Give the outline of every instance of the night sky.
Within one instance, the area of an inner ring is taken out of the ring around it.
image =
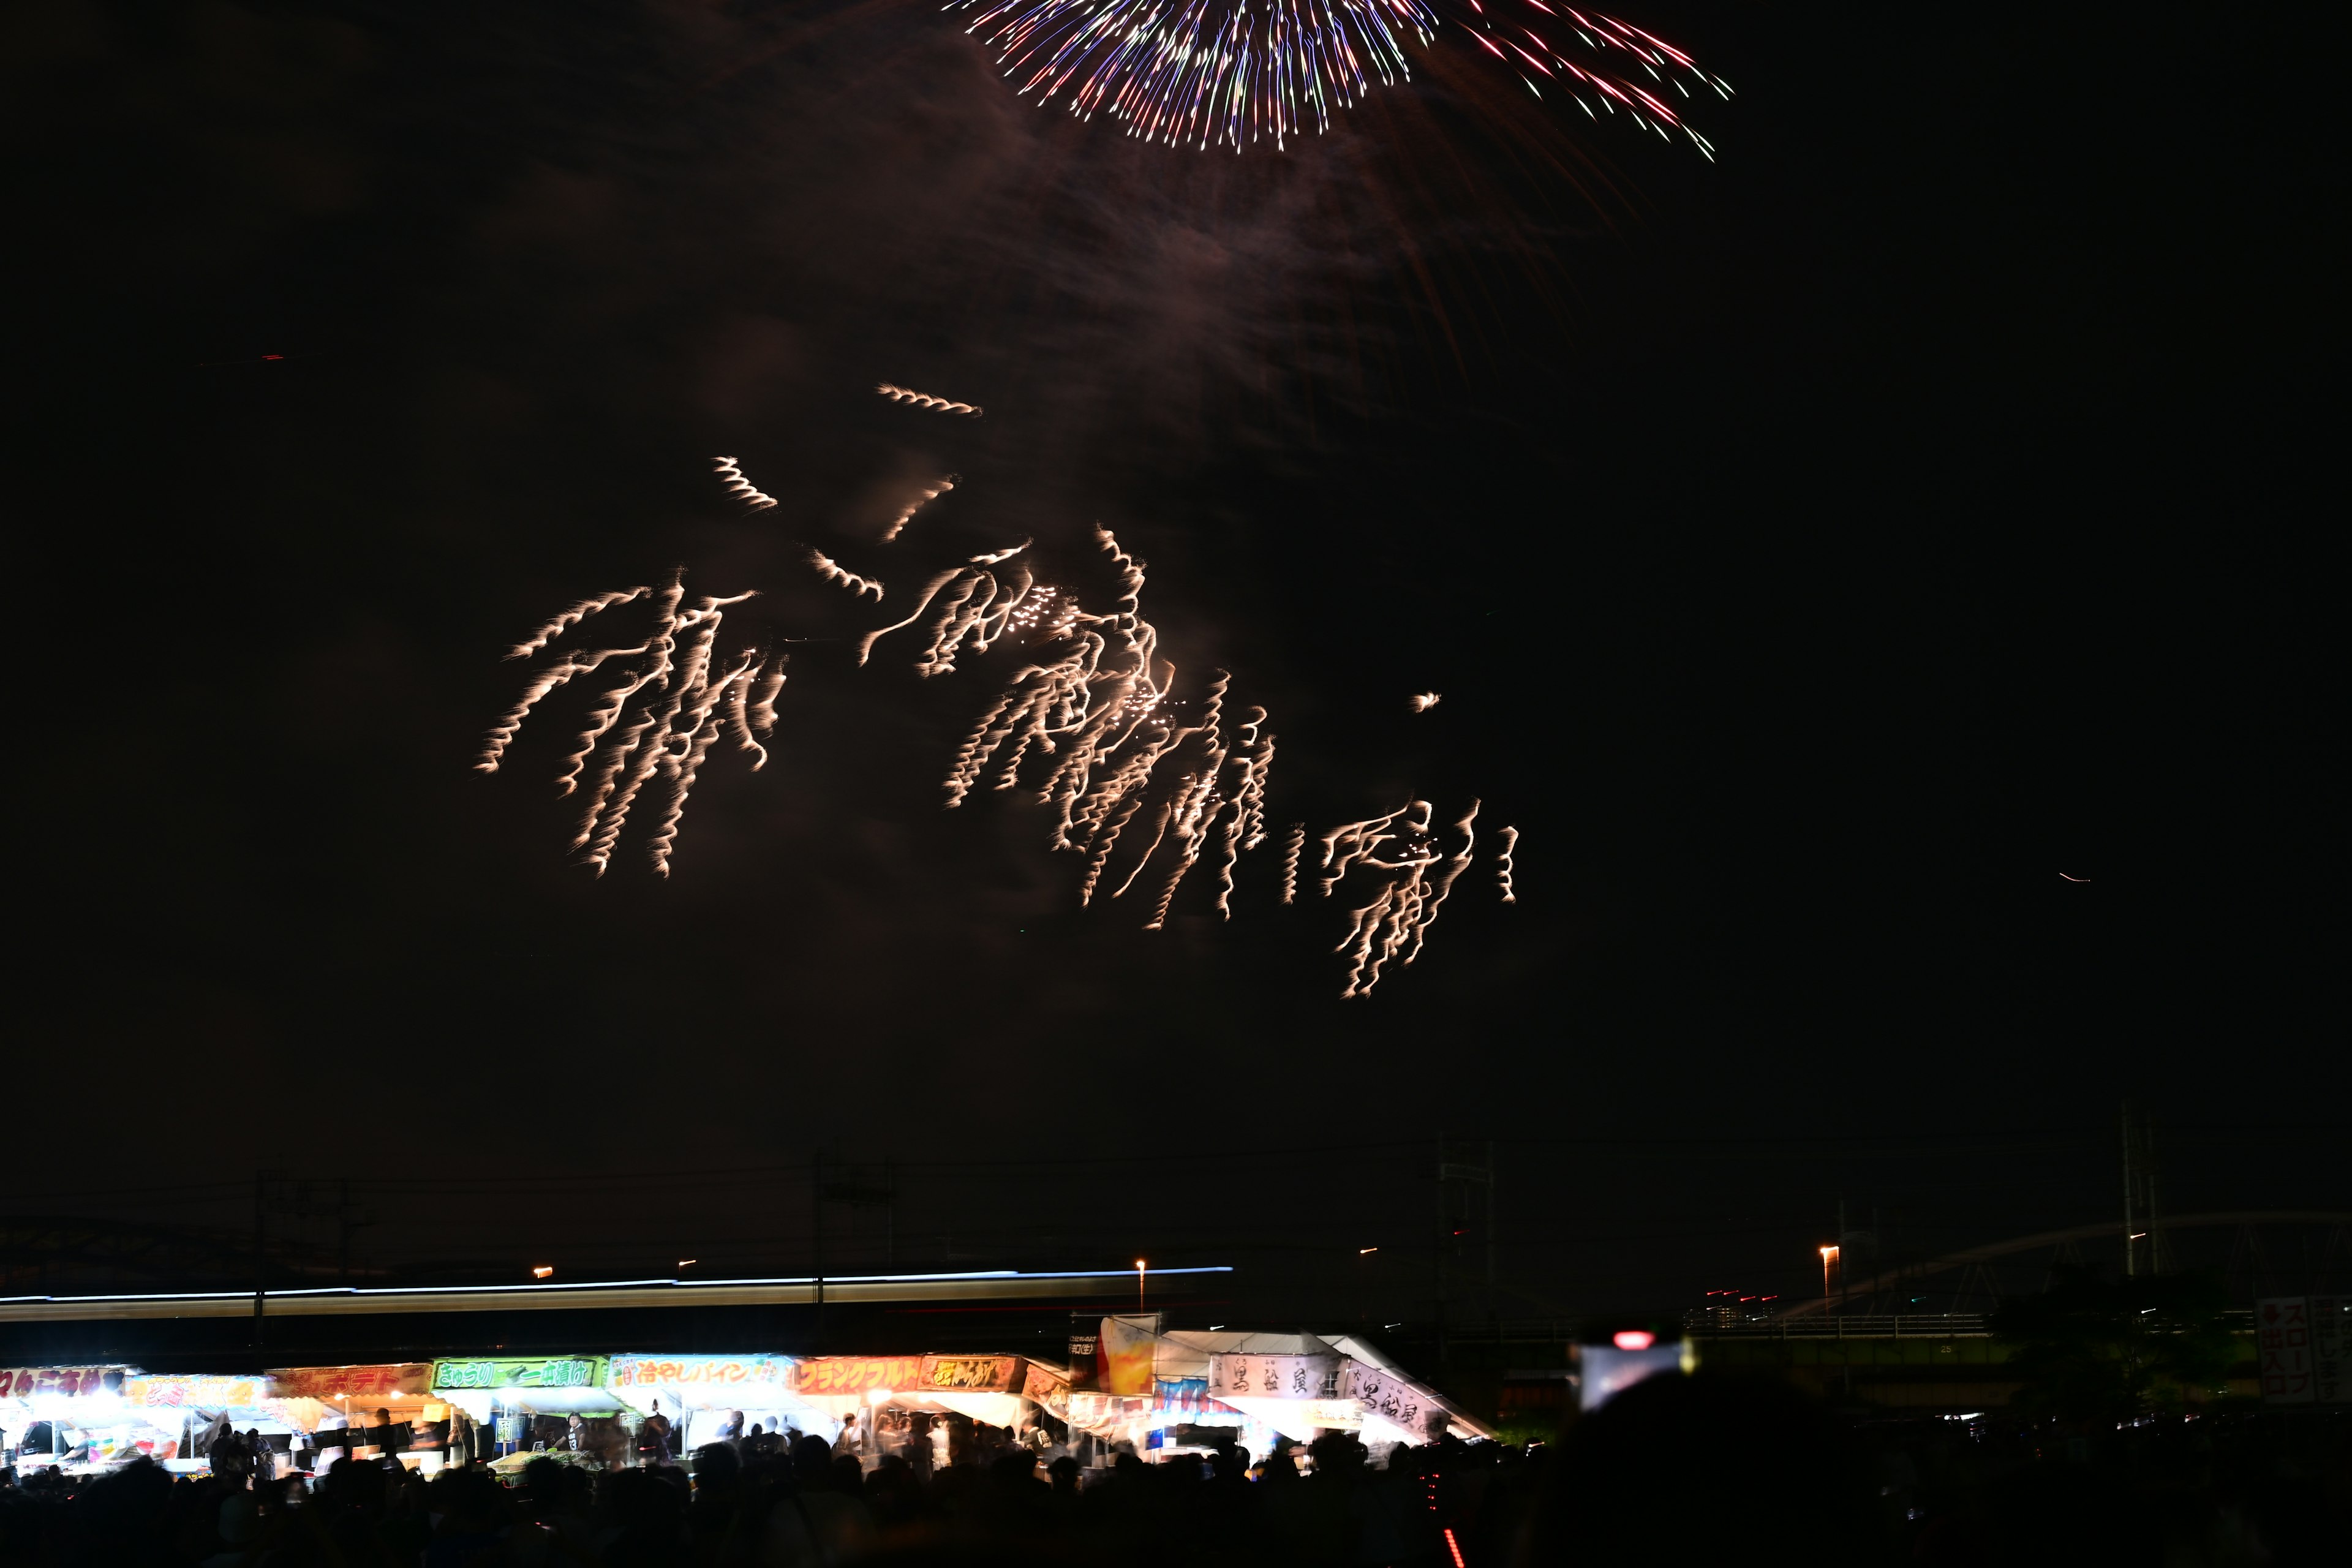
[[[9,1213],[244,1226],[256,1168],[361,1188],[373,1266],[503,1278],[547,1257],[581,1279],[714,1258],[737,1273],[805,1269],[810,1154],[898,1170],[902,1266],[1233,1262],[1269,1311],[1353,1311],[1358,1247],[1384,1247],[1376,1310],[1424,1313],[1436,1139],[1498,1140],[1505,1314],[1804,1288],[1841,1195],[1927,1250],[2112,1217],[2117,1100],[2151,1106],[2172,1209],[2344,1206],[2340,611],[2332,491],[2313,468],[2336,431],[2313,106],[2266,102],[2257,132],[2189,8],[2144,10],[2124,37],[1958,9],[1868,20],[1665,0],[1633,14],[1741,89],[1697,116],[1721,161],[1536,100],[1444,33],[1425,69],[1286,153],[1169,151],[1017,100],[955,21],[920,5],[83,7],[18,24],[8,48],[32,90],[10,426],[25,656],[16,724],[19,1020],[7,1053]],[[1281,738],[1270,813],[1317,832],[1421,797],[1521,829],[1515,907],[1478,870],[1460,884],[1417,964],[1343,1003],[1338,902],[1276,906],[1271,847],[1245,859],[1230,923],[1197,872],[1160,933],[1127,900],[1083,911],[1036,809],[1003,795],[942,812],[939,779],[1010,662],[1004,649],[922,682],[889,641],[861,671],[842,639],[873,619],[803,564],[811,543],[860,570],[914,485],[962,475],[910,528],[902,574],[1024,538],[1083,583],[1097,521],[1151,567],[1143,603],[1187,683],[1222,667]],[[550,783],[582,705],[551,708],[494,778],[467,765],[523,676],[499,654],[543,616],[684,564],[690,592],[762,591],[728,632],[798,638],[767,770],[713,755],[665,882],[630,848],[601,882],[572,862]],[[885,403],[882,380],[983,405],[964,421]],[[747,516],[709,472],[722,452],[782,504]]]

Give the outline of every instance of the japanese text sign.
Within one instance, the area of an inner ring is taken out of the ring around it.
[[[2313,1337],[2309,1299],[2301,1297],[2262,1299],[2256,1304],[2256,1341],[2259,1379],[2263,1403],[2273,1405],[2314,1403],[2315,1396],[2313,1359]]]
[[[1235,1352],[1213,1355],[1207,1392],[1212,1398],[1223,1399],[1232,1396],[1292,1399],[1313,1399],[1336,1395],[1341,1358],[1328,1354],[1255,1354]]]
[[[705,1385],[782,1387],[789,1380],[793,1363],[787,1358],[769,1355],[659,1357],[627,1355],[611,1358],[607,1386],[615,1388]]]
[[[1012,1392],[1019,1385],[1018,1375],[1023,1363],[1022,1358],[1012,1356],[934,1356],[924,1358],[922,1388],[968,1392]]]
[[[118,1366],[77,1366],[37,1368],[0,1368],[0,1398],[25,1398],[37,1394],[75,1395],[103,1392],[107,1373],[121,1373],[124,1370]]]
[[[914,1390],[923,1384],[924,1356],[812,1357],[799,1362],[793,1368],[792,1385],[795,1392],[807,1394],[861,1394],[876,1390]]]
[[[491,1358],[436,1361],[431,1386],[436,1390],[494,1390],[505,1388],[587,1388],[600,1385],[601,1357],[568,1358]]]

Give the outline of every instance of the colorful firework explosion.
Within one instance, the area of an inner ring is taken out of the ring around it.
[[[955,0],[943,9],[981,9],[967,31],[985,39],[1018,91],[1045,105],[1060,102],[1082,120],[1107,113],[1140,139],[1200,148],[1271,141],[1278,147],[1306,132],[1328,130],[1333,110],[1349,107],[1380,83],[1409,79],[1408,40],[1429,46],[1442,17],[1426,0],[1275,0],[1256,10],[1244,0]],[[1542,99],[1546,83],[1569,92],[1591,118],[1622,114],[1665,138],[1679,132],[1711,160],[1711,143],[1686,124],[1667,94],[1689,100],[1694,86],[1728,99],[1731,89],[1674,46],[1612,16],[1529,0],[1498,0],[1495,14],[1480,0],[1442,0],[1457,23]],[[1521,3],[1541,20],[1516,14]]]

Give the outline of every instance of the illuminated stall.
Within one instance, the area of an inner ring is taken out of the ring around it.
[[[944,1465],[954,1458],[949,1434],[961,1421],[1003,1429],[1010,1440],[1040,1448],[1068,1418],[1071,1397],[1066,1375],[1046,1363],[1010,1354],[815,1357],[803,1360],[793,1367],[793,1393],[804,1404],[823,1413],[825,1426],[807,1428],[832,1436],[870,1468],[885,1454],[898,1453],[919,1464]]]
[[[1103,1319],[1090,1389],[1070,1394],[1073,1422],[1109,1445],[1129,1445],[1147,1458],[1206,1453],[1222,1442],[1234,1443],[1260,1459],[1277,1444],[1303,1444],[1321,1431],[1353,1431],[1376,1454],[1445,1434],[1466,1438],[1486,1431],[1431,1390],[1398,1371],[1370,1347],[1345,1336],[1217,1331],[1159,1331],[1150,1317]]]
[[[697,1447],[729,1435],[739,1437],[755,1424],[767,1432],[779,1432],[788,1426],[833,1437],[840,1426],[823,1407],[802,1401],[792,1390],[793,1359],[774,1354],[658,1355],[616,1354],[609,1359],[606,1386],[615,1398],[642,1419],[659,1409],[673,1425],[673,1453],[681,1459]],[[730,1433],[730,1416],[740,1412],[741,1430]]]
[[[363,1460],[395,1455],[403,1465],[432,1475],[446,1462],[452,1437],[463,1442],[464,1415],[431,1392],[432,1362],[272,1369],[267,1407],[295,1432],[294,1453],[312,1455],[312,1468],[323,1468],[345,1455]]]
[[[120,1365],[0,1368],[0,1427],[19,1470],[27,1474],[54,1465],[66,1473],[82,1473],[145,1454],[163,1461],[176,1458],[185,1442],[179,1418],[168,1415],[159,1424],[123,1391],[132,1370]]]
[[[480,1434],[472,1457],[491,1461],[491,1469],[502,1475],[520,1469],[534,1453],[547,1450],[571,1462],[604,1468],[624,1462],[630,1452],[636,1415],[607,1388],[608,1363],[602,1354],[551,1357],[448,1358],[433,1362],[429,1388],[434,1399],[464,1413]],[[576,1450],[567,1440],[570,1416],[582,1415],[587,1436]]]

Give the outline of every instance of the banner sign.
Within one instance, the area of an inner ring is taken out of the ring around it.
[[[2265,1405],[2352,1403],[2352,1364],[2347,1364],[2347,1352],[2352,1347],[2352,1299],[2326,1296],[2261,1299],[2256,1306],[2256,1340],[2261,1393]]]
[[[272,1394],[278,1398],[307,1398],[327,1401],[378,1399],[425,1392],[431,1382],[432,1363],[369,1364],[335,1367],[271,1369],[268,1374]]]
[[[120,1366],[76,1366],[39,1368],[0,1368],[0,1398],[26,1398],[37,1394],[75,1395],[105,1392],[107,1376],[112,1373],[119,1387],[127,1370]]]
[[[1071,1392],[1069,1384],[1040,1365],[1032,1363],[1027,1366],[1022,1390],[1023,1396],[1044,1408],[1058,1419],[1068,1421]]]
[[[1020,1386],[1020,1372],[1024,1361],[1018,1356],[950,1356],[932,1355],[924,1358],[920,1388],[944,1391],[1012,1393]]]
[[[790,1358],[771,1355],[656,1357],[625,1355],[611,1358],[606,1386],[615,1388],[707,1385],[760,1387],[781,1390],[789,1384],[794,1364]]]
[[[143,1408],[254,1408],[269,1394],[268,1383],[261,1377],[199,1376],[146,1377],[128,1379],[122,1386],[125,1398]]]
[[[1220,1399],[1234,1395],[1264,1398],[1309,1399],[1337,1396],[1341,1358],[1332,1354],[1272,1354],[1226,1353],[1213,1355],[1207,1391],[1211,1397]]]
[[[1067,1360],[1070,1369],[1070,1388],[1075,1391],[1093,1391],[1097,1387],[1097,1359],[1100,1325],[1099,1318],[1072,1312],[1068,1337]]]
[[[862,1394],[877,1389],[915,1391],[924,1384],[924,1356],[854,1357],[812,1357],[799,1361],[792,1367],[792,1387],[795,1393],[813,1394]]]
[[[1365,1414],[1377,1414],[1392,1424],[1417,1434],[1423,1432],[1430,1415],[1444,1414],[1442,1405],[1429,1392],[1405,1379],[1353,1359],[1348,1362],[1340,1381],[1341,1396],[1355,1401]]]
[[[1160,1319],[1157,1313],[1129,1317],[1112,1316],[1102,1319],[1098,1355],[1098,1386],[1103,1392],[1115,1394],[1150,1396],[1154,1394],[1154,1366]]]
[[[495,1390],[506,1388],[591,1388],[602,1385],[603,1357],[568,1358],[503,1358],[436,1360],[433,1364],[432,1389],[436,1390]]]
[[[2347,1352],[2352,1352],[2352,1297],[2312,1297],[2310,1300],[2314,1323],[2313,1329],[2315,1399],[2319,1404],[2352,1403],[2352,1363],[2347,1363]]]

